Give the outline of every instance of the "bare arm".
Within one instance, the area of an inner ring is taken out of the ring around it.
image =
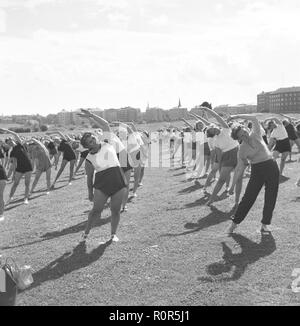
[[[102,130],[107,132],[111,132],[111,129],[107,120],[104,119],[90,111],[85,109],[81,109],[82,113],[83,113],[84,117],[93,119],[96,123]]]
[[[256,134],[261,135],[261,126],[259,121],[256,116],[248,115],[244,114],[240,114],[238,115],[233,115],[229,118],[234,119],[242,119],[251,121],[252,123],[253,130]]]
[[[93,201],[93,196],[94,198],[93,191],[93,185],[94,169],[93,165],[88,161],[86,159],[85,164],[85,169],[87,176],[87,180],[88,196],[90,201]]]
[[[193,125],[183,118],[181,118],[181,119],[185,124],[193,129],[194,129],[194,126]]]
[[[202,109],[209,114],[214,117],[221,126],[221,127],[226,128],[228,129],[229,127],[226,121],[218,114],[214,111],[210,109],[205,107],[201,107],[201,109]]]
[[[0,131],[4,132],[2,133],[7,133],[13,135],[17,142],[18,142],[22,144],[22,140],[18,134],[17,133],[7,129],[1,128],[0,127]]]
[[[193,113],[189,113],[189,115],[190,115],[204,123],[204,125],[209,126],[210,124],[210,122],[202,117],[198,115]]]

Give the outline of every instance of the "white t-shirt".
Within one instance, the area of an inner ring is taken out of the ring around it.
[[[220,134],[214,137],[215,139],[216,137],[215,141],[214,146],[220,149],[224,153],[229,151],[235,148],[240,145],[239,144],[238,141],[234,140],[231,136],[231,131],[233,131],[229,128],[222,128]]]
[[[109,144],[104,142],[105,143],[101,143],[101,148],[97,153],[93,154],[89,153],[86,159],[92,164],[96,172],[100,172],[110,168],[120,166],[120,162],[119,161],[115,150],[113,146]]]
[[[217,137],[207,137],[206,135],[207,139],[207,140],[209,148],[211,151],[214,150],[215,146],[215,138]]]
[[[113,146],[117,154],[118,153],[119,153],[125,149],[125,147],[121,141],[119,137],[112,132],[104,132],[103,135],[99,136],[100,141],[104,141],[107,140],[109,144]]]
[[[288,134],[284,126],[282,125],[278,125],[277,128],[275,128],[272,132],[270,136],[271,138],[275,138],[277,140],[282,140],[288,138]]]
[[[123,143],[127,149],[128,153],[131,153],[139,150],[142,143],[144,142],[139,138],[141,137],[138,137],[137,133],[131,133],[133,134],[129,134],[127,141],[123,142]]]

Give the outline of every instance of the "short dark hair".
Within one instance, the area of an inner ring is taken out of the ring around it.
[[[238,136],[237,136],[239,131],[243,128],[242,127],[241,125],[236,125],[238,126],[234,126],[232,129],[231,136],[234,140],[238,140]]]
[[[85,148],[87,148],[87,146],[86,142],[87,138],[91,137],[92,135],[92,133],[90,132],[85,132],[80,140],[81,145]]]

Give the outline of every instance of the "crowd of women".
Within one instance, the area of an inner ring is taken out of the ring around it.
[[[0,165],[0,221],[4,220],[5,208],[14,202],[14,194],[22,178],[25,178],[25,189],[24,204],[29,204],[31,194],[35,191],[36,186],[42,174],[46,174],[46,192],[48,196],[69,163],[69,170],[68,185],[72,185],[72,181],[85,161],[85,171],[86,171],[89,200],[93,202],[93,207],[89,214],[86,229],[82,236],[82,241],[86,240],[95,219],[100,216],[105,205],[110,197],[111,221],[111,241],[118,241],[116,233],[120,218],[120,213],[127,211],[130,178],[133,174],[133,189],[132,197],[137,197],[137,189],[141,186],[144,173],[145,162],[147,158],[150,141],[149,134],[145,131],[136,129],[133,123],[126,124],[117,122],[110,124],[104,119],[87,110],[82,110],[81,116],[97,124],[99,129],[72,137],[59,131],[50,132],[39,138],[33,137],[29,139],[21,136],[14,132],[6,129],[0,129],[1,133],[6,135],[6,139],[1,142],[0,147],[1,158]],[[12,182],[7,201],[4,199],[4,190],[8,181]],[[52,166],[58,170],[53,181],[51,179]],[[36,175],[31,185],[33,170]],[[59,157],[62,156],[61,164],[58,169]]]
[[[86,228],[81,237],[81,241],[86,241],[94,222],[101,214],[109,199],[111,214],[111,241],[118,241],[117,232],[121,212],[127,211],[130,179],[133,175],[132,197],[136,197],[138,188],[141,184],[146,163],[151,152],[151,135],[146,131],[137,129],[133,123],[109,122],[90,111],[82,109],[80,115],[97,125],[99,129],[71,136],[57,130],[42,137],[25,138],[10,130],[0,129],[5,136],[0,145],[0,221],[4,219],[5,208],[13,202],[15,192],[22,178],[25,180],[25,189],[24,204],[29,204],[31,194],[33,194],[42,174],[46,176],[46,193],[49,195],[68,164],[69,166],[68,184],[70,185],[84,163],[87,180],[88,195],[93,207],[89,213]],[[208,195],[207,189],[213,185],[211,193],[206,204],[210,205],[216,201],[221,190],[225,185],[225,191],[231,195],[235,194],[235,211],[228,231],[229,235],[244,220],[254,203],[263,186],[265,186],[265,199],[261,223],[261,232],[270,232],[270,226],[277,198],[280,178],[283,174],[286,161],[292,154],[292,147],[296,144],[300,153],[300,123],[288,116],[278,115],[261,122],[258,115],[237,115],[224,118],[210,108],[203,106],[201,115],[190,114],[195,123],[182,119],[184,125],[180,128],[169,128],[159,132],[158,141],[168,141],[171,159],[174,159],[180,148],[182,155],[182,162],[185,166],[187,174],[198,185],[201,179],[205,179],[203,186],[204,193]],[[243,177],[245,171],[251,175],[241,200]],[[4,200],[4,190],[8,181],[12,182],[7,201]],[[58,171],[52,181],[53,168]],[[295,184],[300,187],[300,178]],[[62,155],[61,166],[57,167]],[[33,171],[35,175],[31,184]]]
[[[261,232],[270,233],[270,226],[277,198],[280,178],[282,178],[287,158],[292,156],[292,149],[295,144],[300,153],[300,122],[289,116],[281,114],[266,120],[260,119],[261,115],[247,115],[243,114],[224,117],[207,107],[201,107],[202,115],[190,114],[191,118],[196,120],[194,124],[184,119],[185,128],[173,128],[168,130],[170,142],[170,154],[174,158],[179,148],[184,147],[182,162],[186,169],[188,179],[194,180],[195,184],[200,184],[200,179],[205,179],[203,186],[204,193],[209,196],[206,205],[210,205],[217,200],[217,196],[225,184],[225,191],[230,195],[235,194],[234,214],[232,218],[232,223],[228,229],[229,235],[244,220],[254,203],[263,186],[265,186],[265,193]],[[251,176],[247,185],[242,199],[240,201],[244,172]],[[210,196],[206,189],[212,185],[216,180]],[[300,188],[300,176],[295,185]]]

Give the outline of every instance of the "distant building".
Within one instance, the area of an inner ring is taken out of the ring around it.
[[[118,109],[117,112],[117,120],[123,122],[128,122],[132,121],[137,122],[141,120],[141,113],[140,109],[138,109],[130,107],[123,107],[125,108]]]
[[[103,118],[108,121],[110,122],[113,121],[117,121],[118,117],[117,114],[118,110],[116,109],[106,109],[108,110],[104,110]]]
[[[257,112],[257,107],[256,105],[248,104],[240,104],[238,105],[221,105],[214,108],[214,111],[219,114],[246,114],[253,113]]]
[[[300,87],[290,87],[288,88],[280,88],[275,91],[269,92],[263,92],[257,95],[257,111],[260,112],[286,113],[291,112],[296,112],[300,113]]]
[[[146,112],[144,114],[144,120],[147,122],[158,122],[165,121],[165,118],[166,114],[164,110],[160,108],[155,107],[151,108],[148,107],[146,110]]]
[[[73,124],[73,113],[71,112],[69,112],[63,109],[62,111],[57,114],[58,120],[58,124],[64,126],[65,126]]]

